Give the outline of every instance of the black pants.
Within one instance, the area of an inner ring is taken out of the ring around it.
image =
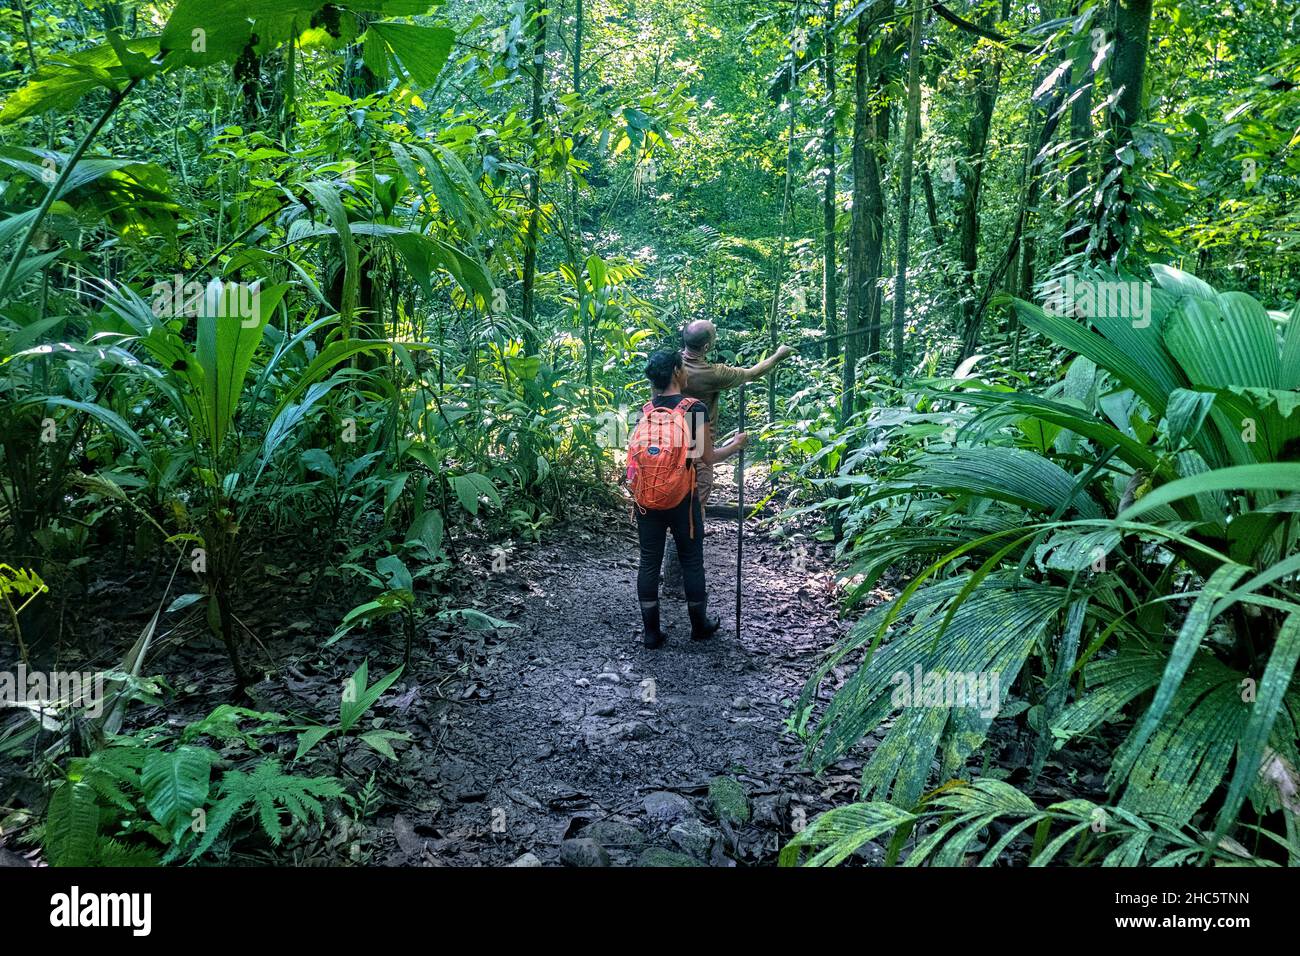
[[[661,569],[668,531],[673,534],[683,574],[686,599],[691,604],[703,602],[706,598],[703,558],[704,527],[702,510],[697,494],[691,493],[678,505],[671,509],[642,511],[635,508],[640,548],[640,562],[637,581],[638,600],[643,603],[658,601]],[[691,532],[693,511],[693,537]]]

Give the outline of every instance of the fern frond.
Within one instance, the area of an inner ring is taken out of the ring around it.
[[[181,743],[189,743],[204,735],[220,741],[241,740],[251,747],[256,745],[255,736],[279,732],[286,719],[282,715],[271,712],[263,712],[223,703],[204,718],[187,726],[181,736]],[[245,722],[254,722],[258,725],[246,730],[241,726]]]
[[[161,861],[158,853],[146,847],[125,844],[117,840],[109,839],[99,844],[97,865],[104,867],[149,867],[158,866]]]
[[[219,789],[221,798],[208,815],[204,837],[190,855],[191,861],[206,852],[230,823],[242,813],[253,815],[272,844],[279,845],[283,837],[282,813],[287,813],[290,821],[306,824],[313,822],[324,825],[324,806],[320,800],[343,797],[344,789],[334,777],[307,777],[284,773],[277,759],[267,758],[258,763],[251,773],[235,770],[224,773]]]
[[[62,784],[51,795],[44,831],[44,844],[52,866],[88,866],[94,861],[98,841],[99,819],[99,806],[95,791],[88,783],[68,781]]]

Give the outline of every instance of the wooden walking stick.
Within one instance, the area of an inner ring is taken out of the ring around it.
[[[736,588],[735,623],[736,638],[738,642],[741,635],[742,570],[744,513],[744,468],[745,452],[743,446],[738,454],[737,477],[738,511],[737,519]],[[745,413],[745,386],[743,381],[739,388],[738,433],[743,433]]]

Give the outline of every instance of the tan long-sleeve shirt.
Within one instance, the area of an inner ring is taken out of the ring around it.
[[[710,363],[702,357],[694,356],[683,349],[683,366],[687,374],[687,383],[683,393],[703,401],[708,409],[710,422],[716,423],[720,395],[722,391],[737,387],[746,381],[746,370],[739,367]]]
[[[721,364],[710,363],[702,357],[693,356],[683,349],[683,366],[687,374],[687,383],[682,393],[704,402],[708,410],[708,427],[715,429],[715,437],[720,392],[737,387],[747,380],[747,371],[743,368]],[[711,496],[714,484],[714,466],[699,460],[696,465],[697,477],[697,494],[702,504],[707,505]]]

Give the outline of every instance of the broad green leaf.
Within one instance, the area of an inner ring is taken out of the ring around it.
[[[141,774],[141,784],[147,808],[154,819],[176,837],[193,823],[192,811],[203,806],[208,796],[210,783],[211,750],[183,745],[170,752],[151,750],[145,760]]]
[[[203,407],[205,411],[207,434],[214,452],[219,453],[230,428],[254,354],[261,341],[268,320],[288,288],[286,283],[267,288],[249,287],[214,279],[207,286],[197,323],[196,358],[203,371]]]
[[[332,728],[326,727],[313,727],[301,732],[298,737],[298,743],[294,758],[295,762],[311,751],[332,732]]]
[[[400,76],[403,71],[417,84],[426,87],[434,85],[449,55],[455,34],[448,28],[420,26],[390,21],[371,22],[364,40],[367,65],[379,75]]]
[[[1129,521],[1158,507],[1202,493],[1217,491],[1251,491],[1300,492],[1300,464],[1268,463],[1217,469],[1162,485],[1142,497],[1117,517],[1115,521]]]
[[[1280,378],[1278,339],[1272,323],[1262,306],[1246,293],[1222,293],[1216,301],[1197,298],[1186,298],[1165,325],[1165,342],[1193,385],[1212,388],[1243,387],[1277,388]]]
[[[1217,613],[1218,603],[1249,569],[1239,565],[1227,564],[1216,570],[1188,612],[1170,651],[1166,665],[1152,702],[1142,720],[1128,737],[1116,755],[1109,774],[1115,784],[1126,778],[1135,761],[1173,703],[1175,695]]]
[[[45,845],[54,866],[82,867],[91,865],[95,860],[99,839],[99,806],[94,789],[87,782],[69,781],[57,786],[50,798],[45,823]]]
[[[1236,766],[1215,826],[1215,843],[1225,834],[1234,821],[1248,792],[1260,774],[1269,739],[1300,660],[1300,613],[1294,613],[1286,618],[1278,634],[1253,701],[1249,706],[1249,715],[1238,746]]]
[[[368,660],[363,662],[345,687],[340,703],[340,723],[339,728],[342,733],[347,733],[365,713],[401,675],[404,667],[400,666],[369,687],[365,686],[368,679]]]
[[[411,574],[403,561],[397,555],[388,555],[379,559],[376,563],[376,571],[384,577],[390,590],[400,590],[411,591],[413,587],[413,582]]]
[[[841,862],[862,846],[871,841],[915,820],[915,815],[885,802],[854,803],[831,810],[817,817],[782,849],[780,856],[780,866],[800,866],[800,858],[805,850],[816,851],[802,866],[834,866]]]

